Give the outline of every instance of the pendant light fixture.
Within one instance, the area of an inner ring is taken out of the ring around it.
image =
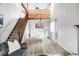
[[[40,13],[38,15],[40,16],[39,21],[39,22],[35,24],[35,26],[38,30],[38,27],[40,29],[44,28],[44,25],[41,19],[41,9],[38,8],[40,7],[37,7],[35,8],[40,10]]]

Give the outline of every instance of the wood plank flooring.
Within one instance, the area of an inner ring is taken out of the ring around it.
[[[60,46],[52,40],[50,39],[41,39],[29,38],[27,41],[27,55],[30,56],[34,56],[45,55],[49,55],[53,56],[56,55],[61,56],[59,55],[63,56],[66,56],[71,54],[65,50]]]

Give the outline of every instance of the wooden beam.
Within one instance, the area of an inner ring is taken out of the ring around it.
[[[28,14],[28,18],[31,19],[41,19],[39,18],[44,19],[50,19],[50,10],[42,9],[37,9],[39,10],[34,9],[33,11],[33,9],[28,11],[29,13]]]

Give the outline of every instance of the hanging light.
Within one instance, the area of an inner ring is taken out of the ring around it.
[[[35,25],[36,28],[40,28],[40,29],[44,28],[44,24],[41,19],[41,9],[40,12],[40,21],[37,23]],[[39,7],[36,7],[36,9],[39,9]]]

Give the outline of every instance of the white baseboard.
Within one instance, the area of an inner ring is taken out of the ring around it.
[[[74,52],[70,51],[61,45],[58,41],[55,40],[53,41],[59,45],[68,52],[72,55],[74,54],[72,53]]]

